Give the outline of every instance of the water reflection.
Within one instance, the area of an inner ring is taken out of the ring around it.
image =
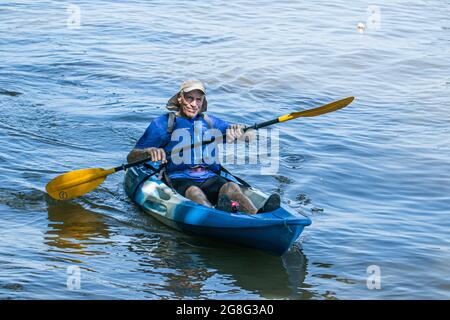
[[[129,265],[120,271],[126,273],[132,282],[138,278],[142,281],[138,288],[128,284],[128,280],[117,278],[110,274],[112,281],[122,284],[131,294],[139,292],[146,298],[157,299],[257,299],[261,298],[274,299],[311,299],[312,294],[304,284],[308,262],[306,256],[298,249],[291,250],[281,257],[272,256],[265,253],[209,239],[190,236],[168,228],[143,213],[143,218],[148,218],[148,223],[136,225],[132,224],[132,236],[128,234],[124,249],[129,252],[122,255],[127,257]],[[52,247],[51,251],[66,254],[73,254],[78,257],[89,255],[107,254],[120,249],[120,247],[108,245],[114,240],[105,217],[95,212],[86,209],[80,204],[69,202],[56,202],[48,200],[48,230],[45,236],[46,244]],[[102,265],[89,265],[89,269],[101,271]],[[105,244],[103,253],[93,249]],[[66,256],[62,259],[75,260]]]
[[[74,253],[86,255],[91,255],[101,253],[86,249],[94,242],[98,242],[99,238],[108,240],[109,236],[108,225],[103,221],[103,217],[97,213],[88,210],[84,208],[79,204],[70,202],[58,202],[49,200],[47,209],[48,213],[48,231],[46,232],[45,241],[46,244],[55,248],[53,251],[61,251],[67,253]]]
[[[263,298],[274,299],[310,299],[312,294],[302,289],[307,267],[307,257],[299,250],[291,250],[281,257],[272,256],[256,250],[225,244],[221,242],[202,238],[196,238],[184,235],[176,234],[175,238],[146,240],[129,247],[141,256],[139,272],[154,274],[159,272],[163,273],[164,280],[159,283],[161,292],[171,292],[169,298],[182,299],[196,299],[200,298],[215,299]],[[152,248],[150,252],[144,248]]]

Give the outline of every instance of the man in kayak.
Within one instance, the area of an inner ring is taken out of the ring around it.
[[[232,201],[238,202],[242,211],[252,214],[272,211],[280,207],[280,198],[278,194],[271,195],[266,201],[262,208],[258,210],[252,202],[241,190],[238,184],[227,180],[218,174],[221,166],[216,162],[208,161],[201,155],[207,146],[191,148],[190,154],[183,154],[183,161],[173,161],[174,154],[167,160],[166,154],[171,152],[178,143],[179,138],[188,134],[190,138],[189,144],[201,141],[204,131],[215,129],[227,135],[227,142],[233,142],[237,139],[243,138],[245,126],[240,124],[231,124],[214,116],[205,114],[207,107],[206,92],[204,84],[197,80],[188,80],[182,83],[180,91],[169,100],[166,107],[172,112],[155,118],[150,124],[143,135],[137,142],[134,148],[128,155],[127,159],[129,163],[150,157],[153,162],[160,161],[166,165],[165,170],[166,183],[170,184],[179,194],[191,200],[208,207],[216,205],[216,209],[226,211],[232,211]]]

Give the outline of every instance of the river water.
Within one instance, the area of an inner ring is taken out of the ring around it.
[[[214,1],[203,2],[169,1],[79,1],[73,3],[54,1],[9,1],[0,3],[0,293],[0,299],[450,299],[450,115],[450,6],[447,1],[379,1],[375,4],[367,1],[317,1],[306,3],[299,1]],[[149,217],[129,200],[122,189],[123,173],[112,175],[96,190],[71,202],[59,203],[46,196],[45,184],[60,173],[82,168],[119,166],[152,119],[165,111],[164,104],[186,78],[199,78],[207,84],[209,112],[231,122],[250,124],[354,95],[357,99],[345,109],[315,118],[302,118],[279,125],[279,171],[273,175],[261,175],[258,165],[231,166],[232,171],[264,191],[281,193],[283,202],[313,219],[294,247],[282,257],[185,235],[168,228]],[[366,26],[361,32],[356,28],[359,22]],[[70,282],[80,274],[80,282]]]

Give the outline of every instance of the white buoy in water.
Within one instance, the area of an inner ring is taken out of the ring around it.
[[[357,24],[357,29],[359,33],[364,33],[365,29],[365,27],[364,23],[360,22]]]

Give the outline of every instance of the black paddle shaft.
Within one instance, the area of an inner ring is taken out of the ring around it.
[[[251,129],[257,130],[261,128],[269,126],[275,124],[279,122],[278,118],[275,119],[255,124],[252,126],[247,127],[243,128],[244,132]],[[114,168],[116,172],[119,171],[123,170],[142,164],[146,162],[151,161],[151,157],[149,157],[138,161],[122,165]],[[216,140],[214,137],[213,139],[204,141],[200,144],[202,146],[204,146],[214,142]],[[189,148],[193,148],[197,147],[200,143],[192,143]],[[174,152],[178,152],[184,149],[186,147],[171,151]],[[222,134],[222,139],[226,139],[226,134]],[[169,160],[171,155],[167,155],[167,160]],[[155,169],[155,171],[158,170],[158,171],[163,167],[160,167],[160,169]]]
[[[275,119],[259,123],[254,124],[253,126],[247,127],[244,130],[244,132],[251,129],[257,130],[261,128],[269,126],[275,124],[279,122],[279,119],[277,118]]]

